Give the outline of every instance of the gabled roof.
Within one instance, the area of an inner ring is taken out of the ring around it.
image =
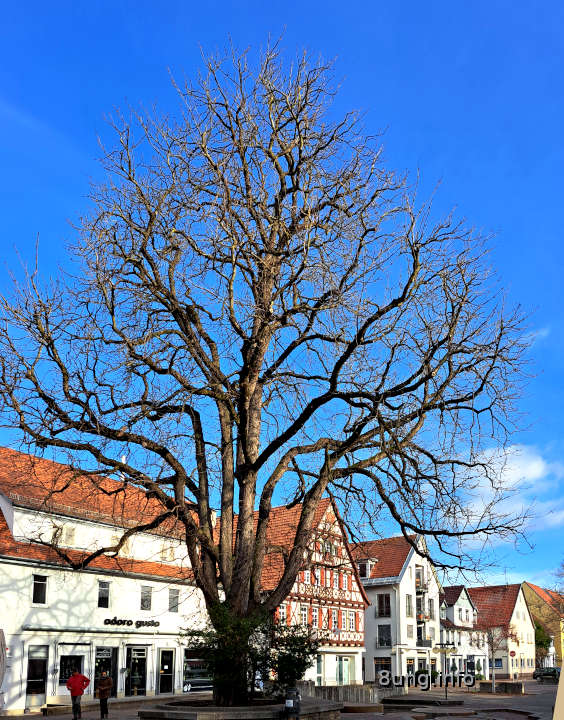
[[[478,619],[477,628],[498,627],[504,627],[510,624],[521,586],[520,584],[512,584],[510,585],[489,586],[472,588],[468,588],[469,595],[478,612]]]
[[[163,512],[163,507],[158,500],[151,498],[142,490],[106,477],[81,473],[66,465],[6,448],[0,448],[0,490],[15,506],[97,522],[106,522],[123,528],[152,520]],[[174,521],[167,521],[154,532],[167,535],[174,534]]]
[[[272,508],[267,533],[267,544],[272,550],[265,558],[261,582],[262,589],[267,591],[275,588],[282,576],[284,568],[284,557],[283,550],[290,550],[293,544],[301,513],[302,507],[299,503],[291,508],[284,506]],[[313,524],[313,542],[316,538],[315,531],[327,514],[334,519],[340,530],[350,568],[356,580],[360,592],[366,604],[369,603],[360,579],[357,568],[352,555],[345,528],[335,505],[330,498],[323,498],[319,503],[315,512]],[[258,520],[258,513],[255,511],[255,527]]]
[[[447,605],[450,606],[454,605],[457,602],[464,587],[463,585],[456,585],[454,586],[444,586],[442,594]]]
[[[411,544],[402,536],[393,537],[356,543],[352,548],[352,554],[357,563],[364,560],[371,560],[376,561],[371,565],[370,579],[397,577],[398,578],[411,550],[413,549]],[[415,539],[416,535],[412,535],[411,538]]]
[[[549,605],[551,609],[564,618],[564,594],[551,590],[542,588],[527,581],[525,584],[535,592],[539,598]]]

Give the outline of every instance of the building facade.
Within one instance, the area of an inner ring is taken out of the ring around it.
[[[486,634],[478,629],[478,612],[464,586],[456,586],[444,587],[441,597],[440,620],[440,631],[441,647],[451,649],[451,653],[443,653],[441,659],[441,669],[443,673],[451,672],[477,675],[489,679],[489,654]]]
[[[367,682],[376,681],[379,670],[388,670],[399,677],[414,674],[418,670],[440,670],[439,655],[432,651],[440,637],[439,612],[440,585],[433,567],[427,559],[416,552],[413,546],[402,536],[359,543],[352,549],[362,582],[370,604],[365,613],[365,668],[364,677]],[[424,548],[424,539],[412,537],[419,547]]]
[[[313,681],[318,685],[338,685],[361,684],[364,652],[364,612],[368,602],[354,562],[344,528],[336,508],[330,500],[324,498],[319,505],[314,521],[314,532],[310,549],[290,594],[278,610],[278,620],[290,624],[309,625],[318,635],[321,643],[315,664],[306,672],[305,679]],[[299,519],[300,508],[274,508],[267,536],[271,547],[289,547],[293,540]],[[261,582],[265,591],[275,588],[284,567],[281,554],[271,553]]]
[[[174,527],[132,535],[116,552],[103,552],[89,565],[76,570],[85,552],[117,545],[125,529],[160,512],[143,493],[108,480],[103,492],[94,492],[92,484],[72,475],[66,466],[0,448],[0,595],[5,612],[0,625],[6,636],[6,672],[0,691],[0,712],[18,713],[47,704],[70,703],[66,680],[75,667],[92,679],[85,698],[92,698],[102,669],[114,679],[114,696],[123,697],[188,692],[206,672],[201,661],[187,648],[182,631],[203,626],[208,619],[202,595],[194,583],[184,544]],[[317,659],[305,676],[319,684],[361,684],[364,647],[364,611],[367,601],[337,510],[329,500],[322,500],[316,514],[314,535],[303,566],[287,600],[278,609],[279,621],[308,625],[319,634],[321,644]],[[292,544],[301,508],[273,508],[267,543],[275,549],[267,555],[262,578],[265,593],[274,588],[283,568],[282,546]]]
[[[82,570],[73,570],[63,558],[78,561],[84,550],[112,545],[127,526],[130,503],[138,517],[151,511],[143,497],[116,501],[116,496],[93,496],[91,487],[76,480],[65,490],[64,467],[44,460],[34,460],[33,473],[29,466],[29,457],[5,450],[0,451],[0,595],[4,612],[2,624],[6,639],[6,666],[1,698],[4,712],[22,712],[49,703],[57,704],[70,702],[66,682],[74,667],[93,679],[85,695],[92,698],[98,677],[103,669],[114,679],[114,696],[140,696],[183,691],[191,679],[193,659],[182,640],[182,629],[201,625],[206,616],[201,594],[195,588],[180,540],[167,534],[139,533],[123,546],[115,557],[104,553]]]
[[[543,588],[528,582],[523,582],[523,588],[524,596],[534,621],[538,621],[552,638],[554,649],[552,653],[549,647],[545,664],[549,666],[555,665],[562,668],[564,653],[564,595],[556,591]]]
[[[517,679],[531,677],[535,667],[535,630],[533,621],[527,605],[521,584],[468,588],[469,596],[478,613],[477,628],[488,636],[489,654],[493,653],[493,662],[489,659],[490,674],[494,671],[497,679]]]

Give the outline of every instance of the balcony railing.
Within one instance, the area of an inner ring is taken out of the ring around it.
[[[391,639],[376,639],[376,643],[375,644],[376,648],[391,648],[392,644]]]
[[[431,640],[424,639],[420,638],[417,638],[417,645],[418,647],[422,647],[431,648],[432,646],[433,641]]]
[[[417,613],[416,617],[418,622],[423,622],[430,619],[430,615],[423,612],[417,612]]]

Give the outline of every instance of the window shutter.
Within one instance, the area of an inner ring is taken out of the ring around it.
[[[309,605],[308,610],[308,625],[312,626],[312,607],[313,606]]]
[[[342,615],[343,613],[341,609],[339,609],[338,612],[338,628],[341,629],[342,629]]]

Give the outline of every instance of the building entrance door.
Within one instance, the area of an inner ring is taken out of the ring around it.
[[[174,650],[163,649],[159,649],[159,668],[158,693],[172,693],[174,688]]]
[[[28,652],[27,680],[26,691],[26,708],[37,708],[46,703],[47,677],[48,651],[48,646],[30,646]]]
[[[96,691],[101,674],[104,670],[111,679],[112,677],[113,685],[111,693],[112,698],[117,696],[117,684],[118,676],[117,659],[118,647],[97,647],[95,657],[95,669],[94,690]]]
[[[350,661],[349,657],[345,656],[337,656],[337,678],[336,676],[337,685],[350,685]]]
[[[125,695],[129,696],[146,695],[147,665],[147,648],[143,647],[128,647],[126,653],[126,668]]]

